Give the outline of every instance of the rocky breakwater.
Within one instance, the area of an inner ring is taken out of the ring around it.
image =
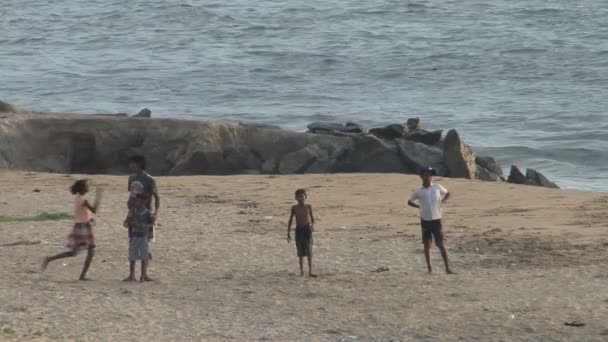
[[[149,172],[159,175],[195,175],[328,173],[342,172],[417,173],[423,167],[434,166],[441,176],[497,181],[505,181],[501,168],[492,157],[478,157],[455,130],[451,130],[443,137],[442,131],[425,131],[419,118],[410,119],[406,124],[396,124],[367,131],[356,124],[316,123],[309,125],[309,132],[301,133],[283,130],[275,126],[266,126],[167,119],[152,119],[150,110],[144,110],[133,118],[123,113],[116,115],[107,114],[89,115],[38,113],[26,112],[6,103],[0,103],[0,150],[0,168],[64,173],[117,174],[128,172],[126,166],[129,156],[139,154],[147,156]],[[546,186],[545,178],[536,171],[529,175]],[[532,180],[521,184],[535,184]]]

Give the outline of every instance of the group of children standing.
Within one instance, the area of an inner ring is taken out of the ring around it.
[[[130,159],[129,167],[133,173],[128,180],[129,197],[127,201],[128,214],[123,224],[128,232],[129,245],[128,250],[128,257],[130,264],[128,277],[123,281],[135,281],[135,267],[138,259],[141,263],[141,269],[140,282],[152,281],[147,272],[148,264],[152,257],[150,243],[154,238],[154,224],[158,217],[160,202],[155,180],[146,171],[146,159],[141,156],[135,156]],[[93,215],[97,212],[100,202],[98,197],[92,205],[84,196],[90,191],[88,181],[84,179],[75,182],[70,189],[71,193],[76,196],[74,202],[74,224],[68,236],[65,244],[69,251],[60,253],[53,256],[45,257],[40,270],[45,271],[51,261],[64,258],[76,256],[80,251],[87,250],[87,256],[79,280],[87,280],[86,275],[91,263],[96,245],[93,229],[95,222]],[[152,199],[154,199],[154,211],[152,212]]]
[[[140,282],[152,281],[147,272],[148,264],[152,257],[150,243],[154,238],[154,224],[158,218],[160,202],[155,180],[146,171],[146,159],[140,155],[131,158],[129,166],[133,173],[128,180],[129,197],[127,203],[128,213],[123,225],[128,231],[129,244],[128,255],[130,264],[128,277],[123,281],[135,281],[135,267],[138,259],[141,263]],[[428,271],[432,273],[430,250],[433,239],[441,252],[447,274],[453,274],[449,266],[449,261],[443,233],[441,204],[449,198],[450,194],[442,185],[433,183],[432,179],[436,172],[432,167],[421,170],[422,186],[415,191],[408,201],[408,205],[420,209],[422,238]],[[41,269],[45,270],[50,262],[58,259],[75,256],[82,250],[87,250],[87,255],[79,280],[87,280],[86,275],[94,255],[95,239],[93,231],[94,223],[93,214],[97,212],[99,204],[98,199],[92,204],[84,198],[89,191],[88,180],[77,180],[70,189],[71,193],[76,196],[74,202],[74,224],[66,242],[69,251],[44,258]],[[292,206],[287,229],[287,241],[291,243],[291,228],[295,217],[295,241],[301,276],[304,274],[303,260],[306,256],[308,263],[309,277],[318,277],[312,271],[312,258],[313,234],[315,221],[312,206],[306,203],[307,195],[305,189],[298,189],[295,193],[296,205]],[[152,212],[152,198],[155,205]]]

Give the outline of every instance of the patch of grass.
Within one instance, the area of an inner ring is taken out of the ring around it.
[[[33,336],[37,337],[41,337],[46,334],[49,334],[50,332],[48,328],[46,328],[42,331],[40,330],[36,330],[33,334]]]
[[[3,327],[2,327],[1,331],[3,332],[1,333],[8,334],[15,334],[15,330],[14,329],[10,327],[5,326]]]
[[[0,222],[20,222],[41,221],[52,221],[65,220],[72,219],[72,215],[65,213],[44,213],[34,216],[8,216],[0,215]]]

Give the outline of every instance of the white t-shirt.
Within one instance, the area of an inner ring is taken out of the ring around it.
[[[427,221],[438,220],[442,218],[442,212],[441,207],[442,197],[448,193],[447,189],[439,184],[432,183],[427,189],[423,185],[415,191],[410,198],[410,201],[414,202],[417,200],[420,207],[421,220]]]

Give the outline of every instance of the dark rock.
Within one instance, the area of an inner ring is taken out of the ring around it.
[[[399,124],[393,124],[380,128],[374,128],[369,131],[369,133],[379,138],[386,139],[391,139],[404,138],[407,134],[407,130],[406,126]]]
[[[359,139],[356,139],[352,152],[351,159],[352,167],[354,172],[403,173],[409,171],[403,162],[400,156],[396,145],[382,140],[372,135],[367,135]]]
[[[349,152],[348,147],[340,147],[335,150],[328,156],[320,156],[306,169],[306,173],[327,173],[338,172],[338,165],[343,164],[343,160],[347,157]]]
[[[317,145],[310,145],[302,149],[288,154],[283,157],[280,162],[278,168],[279,173],[284,174],[288,174],[303,173],[314,162],[319,158],[322,157],[322,152]]]
[[[332,173],[336,172],[336,165],[338,161],[336,159],[326,158],[324,159],[318,159],[313,162],[312,163],[306,170],[306,173],[316,173],[314,174],[323,173]]]
[[[10,113],[17,114],[21,113],[21,110],[20,110],[15,106],[11,104],[0,100],[0,113]]]
[[[461,178],[474,179],[476,175],[475,155],[471,149],[463,143],[457,131],[453,129],[447,133],[444,144],[443,159],[444,164],[447,169],[448,176],[454,178]]]
[[[116,113],[112,114],[104,113],[97,113],[99,114],[94,114],[94,116],[109,117],[127,117],[130,116],[126,113]]]
[[[413,173],[423,166],[433,166],[442,174],[458,175],[447,156],[452,145],[468,152],[467,148],[456,134],[456,138],[446,137],[445,150],[415,141],[407,140],[406,128],[402,125],[391,125],[381,130],[383,136],[390,135],[402,138],[384,140],[373,135],[358,133],[340,132],[346,136],[337,136],[300,133],[282,130],[231,124],[159,118],[154,120],[120,120],[116,118],[90,115],[77,115],[38,113],[28,112],[28,115],[12,115],[0,120],[0,168],[62,173],[123,174],[128,171],[127,162],[130,155],[139,154],[147,156],[149,172],[156,175],[241,174],[253,174],[351,172]],[[353,124],[340,126],[357,132],[362,130]],[[467,154],[460,153],[461,164],[465,164]]]
[[[273,174],[278,172],[277,168],[277,164],[276,161],[272,160],[267,160],[269,161],[264,162],[261,167],[261,172],[265,174]]]
[[[398,139],[397,144],[400,153],[406,165],[412,173],[419,173],[422,169],[430,166],[436,169],[438,175],[443,176],[446,172],[443,163],[443,152],[441,149],[424,144],[406,140]]]
[[[526,177],[520,170],[517,166],[513,165],[512,164],[510,171],[509,178],[508,176],[507,182],[515,184],[525,184],[526,182]]]
[[[242,173],[246,170],[261,170],[262,163],[257,157],[246,149],[238,149],[233,146],[227,146],[219,149],[212,148],[206,149],[201,149],[190,154],[186,154],[178,157],[178,162],[175,166],[167,165],[157,165],[155,169],[167,169],[167,172],[173,175],[189,175],[206,174],[215,175],[238,174]],[[157,159],[163,159],[159,155]],[[151,161],[156,158],[150,158]]]
[[[350,122],[344,125],[338,123],[320,122],[316,122],[308,125],[307,127],[310,133],[319,134],[325,134],[333,132],[352,133],[363,133],[362,127],[354,123]]]
[[[363,135],[365,133],[353,133],[337,131],[317,131],[315,134],[329,135],[339,137],[345,137],[356,138]],[[309,131],[308,131],[307,133],[313,133]]]
[[[441,149],[442,150],[443,150],[445,145],[445,141],[443,140],[439,140],[441,141],[437,142],[434,146]]]
[[[542,174],[539,172],[533,169],[528,168],[526,171],[526,180],[528,184],[545,187],[551,188],[555,188],[559,189],[558,185],[551,181]]]
[[[476,157],[477,170],[476,171],[476,178],[480,180],[487,181],[504,181],[506,180],[503,173],[502,167],[496,162],[494,158],[490,157]]]
[[[279,126],[266,124],[254,123],[247,123],[239,122],[238,124],[243,127],[254,128],[266,129],[277,130],[283,130],[283,128]]]
[[[494,173],[485,168],[478,165],[477,164],[476,171],[476,179],[483,181],[496,182],[500,181],[500,178]]]
[[[257,175],[261,174],[261,171],[259,170],[244,170],[238,173],[246,175]]]
[[[152,113],[151,112],[148,108],[144,108],[137,114],[132,117],[145,118],[150,118]]]
[[[443,130],[438,130],[430,132],[423,130],[419,130],[417,131],[408,133],[405,138],[405,139],[413,141],[422,143],[428,145],[434,145],[438,144],[441,140]]]
[[[419,117],[415,117],[417,118],[409,118],[406,123],[406,125],[409,131],[414,131],[422,129],[422,125],[421,121]]]

